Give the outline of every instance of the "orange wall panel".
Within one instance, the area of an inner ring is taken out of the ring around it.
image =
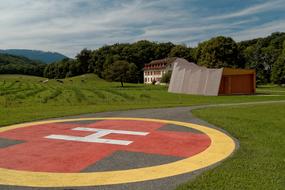
[[[227,75],[222,76],[222,79],[220,85],[219,94],[221,95],[240,94],[251,94],[255,93],[255,75],[253,74],[245,74],[241,75]]]

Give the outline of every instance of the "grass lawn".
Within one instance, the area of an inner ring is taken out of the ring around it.
[[[177,190],[195,189],[200,190],[232,189],[241,190],[251,189],[262,190],[284,190],[285,188],[285,125],[285,104],[275,104],[271,105],[262,105],[220,108],[211,108],[193,111],[195,115],[227,131],[240,141],[240,149],[230,158],[214,169],[205,172],[194,180],[177,188]]]
[[[0,126],[29,121],[47,118],[86,113],[119,110],[142,108],[184,106],[206,104],[245,102],[256,101],[279,100],[285,100],[285,93],[279,93],[283,96],[271,96],[271,94],[276,94],[271,92],[261,92],[261,94],[270,95],[270,96],[220,96],[216,97],[187,95],[168,93],[166,86],[158,86],[138,84],[125,84],[124,88],[120,88],[120,83],[110,83],[103,80],[92,74],[79,76],[58,81],[54,80],[50,80],[46,83],[41,82],[47,79],[44,78],[18,75],[0,75]],[[285,92],[285,88],[278,88],[278,91],[283,90]],[[270,90],[276,88],[269,86]]]
[[[124,88],[121,88],[119,83],[109,83],[92,74],[90,74],[57,81],[52,79],[44,83],[45,78],[16,75],[0,75],[0,126],[47,118],[96,112],[144,108],[186,106],[206,104],[231,103],[276,100],[285,100],[285,88],[273,86],[261,86],[257,90],[259,96],[220,96],[216,97],[187,95],[168,93],[166,86],[158,86],[138,84],[126,84]],[[236,107],[223,107],[199,110],[193,111],[196,115],[226,130],[240,141],[240,149],[229,159],[225,161],[222,165],[204,173],[188,183],[180,186],[177,190],[196,189],[254,189],[258,190],[263,189],[285,189],[285,150],[284,146],[285,142],[284,138],[285,130],[285,104],[276,104],[270,105],[260,105]]]

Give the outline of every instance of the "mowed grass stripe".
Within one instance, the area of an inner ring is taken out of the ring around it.
[[[17,87],[16,85],[15,88],[11,88],[0,91],[0,96],[6,95],[10,95],[10,94],[14,95],[23,91],[27,91],[32,89],[29,84],[25,82],[23,83],[17,83]]]
[[[47,93],[43,96],[42,95],[41,102],[42,103],[46,103],[54,99],[59,96],[62,92],[63,91],[59,88],[50,88]]]
[[[102,90],[96,89],[82,89],[84,90],[93,94],[94,94],[94,96],[98,98],[100,100],[106,100],[106,96]]]
[[[98,93],[94,93],[94,91],[87,89],[81,89],[81,92],[85,95],[86,99],[86,100],[88,103],[97,104],[105,102],[106,98],[106,97],[102,92],[98,91],[95,92],[99,92],[100,95],[98,97]]]
[[[73,92],[77,101],[78,102],[80,103],[87,100],[86,99],[84,92],[83,94],[82,91],[77,87],[72,87],[71,89]]]
[[[21,92],[14,95],[15,100],[20,99],[26,99],[32,97],[30,96],[34,96],[39,93],[47,89],[43,88],[37,88],[35,89],[25,90]]]
[[[3,86],[6,88],[4,89],[9,89],[13,88],[13,86],[19,82],[16,81],[12,81],[14,82],[10,82],[5,85],[7,86]]]
[[[22,85],[23,85],[23,83],[19,83],[14,81],[15,82],[2,82],[2,85],[0,87],[0,93],[3,92],[4,92],[17,89]]]
[[[131,100],[135,100],[135,97],[127,94],[127,93],[122,92],[127,90],[119,89],[106,89],[105,91],[120,97],[126,101]]]

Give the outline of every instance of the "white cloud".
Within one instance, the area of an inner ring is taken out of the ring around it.
[[[57,49],[58,39],[62,44],[66,44],[69,48],[72,43],[82,44],[82,48],[84,48],[83,41],[92,41],[96,44],[103,44],[124,41],[132,41],[137,34],[131,35],[132,30],[135,34],[139,29],[143,33],[144,27],[153,23],[162,23],[169,19],[178,19],[181,14],[159,11],[155,8],[152,8],[154,2],[138,1],[134,1],[130,3],[121,3],[114,7],[108,8],[108,10],[96,9],[92,12],[79,14],[78,16],[74,16],[74,12],[70,10],[77,10],[77,3],[81,1],[69,1],[67,4],[62,1],[32,1],[26,0],[23,2],[14,0],[12,3],[5,3],[0,5],[1,16],[0,19],[1,32],[0,39],[2,42],[0,48],[30,48],[32,47],[46,50]],[[67,39],[69,37],[74,39],[67,42],[59,38]],[[92,39],[82,39],[86,33],[86,38]],[[70,56],[72,54],[67,52]]]
[[[284,0],[280,0],[274,1],[276,0],[272,0],[270,1],[266,1],[265,3],[254,5],[244,9],[236,11],[236,12],[225,14],[215,16],[211,16],[207,18],[208,20],[227,19],[239,17],[242,17],[268,11],[279,9],[284,9],[285,5]]]
[[[246,29],[242,31],[234,33],[231,33],[231,35],[235,40],[239,41],[252,39],[267,36],[265,35],[269,35],[274,32],[280,32],[285,31],[285,22],[282,20],[276,20],[278,21],[273,21],[269,23],[267,23],[257,26],[253,28]]]
[[[184,7],[183,1],[190,5],[192,1],[184,1],[160,0],[156,1],[146,0],[135,0],[131,1],[127,0],[108,2],[103,1],[75,0],[42,0],[38,1],[32,0],[0,0],[0,49],[15,48],[20,48],[37,49],[62,52],[69,56],[73,56],[82,49],[86,47],[92,49],[99,47],[105,44],[132,42],[143,39],[158,41],[171,41],[175,43],[188,43],[195,44],[201,40],[205,40],[215,35],[226,35],[231,34],[236,37],[243,38],[247,38],[256,25],[254,24],[262,18],[254,17],[254,14],[281,7],[279,0],[271,3],[266,2],[231,14],[214,16],[207,19],[199,12],[199,7],[192,6]],[[282,21],[273,23],[270,30],[279,29],[284,29],[273,25],[276,24],[282,25]],[[222,19],[237,18],[230,22]],[[255,31],[261,35],[265,30]],[[251,15],[251,17],[243,17],[247,15]]]

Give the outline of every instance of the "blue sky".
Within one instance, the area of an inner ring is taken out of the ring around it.
[[[185,44],[189,46],[195,46],[200,42],[219,35],[229,36],[238,41],[266,36],[276,31],[285,32],[285,0],[173,0],[159,0],[155,1],[149,0],[0,0],[0,49],[18,48],[35,49],[50,51],[57,51],[73,58],[82,48],[95,49],[106,44],[133,42],[140,40],[148,40],[160,42],[166,42],[170,41],[179,44]]]

